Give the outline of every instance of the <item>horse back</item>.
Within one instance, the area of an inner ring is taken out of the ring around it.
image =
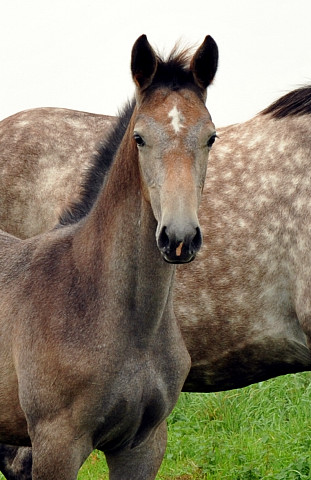
[[[1,175],[0,180],[0,227],[21,238],[26,238],[33,236],[33,232],[42,233],[58,223],[59,216],[62,212],[71,202],[79,199],[84,172],[98,147],[115,121],[113,117],[60,108],[38,108],[24,111],[0,121],[0,141],[1,145],[0,160]],[[16,222],[15,218],[23,218],[23,222]]]

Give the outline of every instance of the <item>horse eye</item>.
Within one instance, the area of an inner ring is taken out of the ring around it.
[[[145,143],[141,136],[139,134],[135,133],[134,133],[133,137],[136,142],[137,145],[141,147],[145,145]]]
[[[211,148],[215,141],[217,137],[217,135],[215,134],[211,136],[207,143],[207,145],[210,149]]]

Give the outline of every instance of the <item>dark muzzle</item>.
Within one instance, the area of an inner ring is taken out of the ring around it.
[[[194,259],[202,244],[202,237],[200,227],[188,227],[183,231],[177,232],[175,229],[164,226],[161,230],[157,242],[158,247],[165,261],[169,263],[174,263],[178,264],[191,262]]]

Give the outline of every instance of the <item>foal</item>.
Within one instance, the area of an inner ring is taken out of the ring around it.
[[[174,406],[190,367],[190,360],[173,313],[172,291],[175,268],[173,263],[186,263],[193,260],[201,245],[201,234],[197,214],[206,172],[208,154],[215,137],[215,129],[205,105],[206,90],[217,70],[218,50],[212,38],[208,36],[187,65],[185,55],[171,57],[166,63],[157,56],[143,34],[132,48],[131,71],[136,87],[136,107],[129,109],[128,125],[105,182],[90,212],[81,221],[24,241],[3,233],[0,238],[0,366],[0,443],[32,447],[33,460],[32,475],[33,480],[74,480],[82,463],[95,447],[105,451],[111,479],[153,479],[161,463],[166,443],[166,418]]]

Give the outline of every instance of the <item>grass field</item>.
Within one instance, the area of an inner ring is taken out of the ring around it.
[[[212,394],[182,394],[176,407],[169,419],[169,439],[165,458],[157,478],[163,480],[173,479],[178,480],[257,480],[262,479],[285,480],[311,479],[311,372],[277,378],[242,389]],[[95,450],[81,469],[78,480],[107,480],[108,474],[103,455]]]

